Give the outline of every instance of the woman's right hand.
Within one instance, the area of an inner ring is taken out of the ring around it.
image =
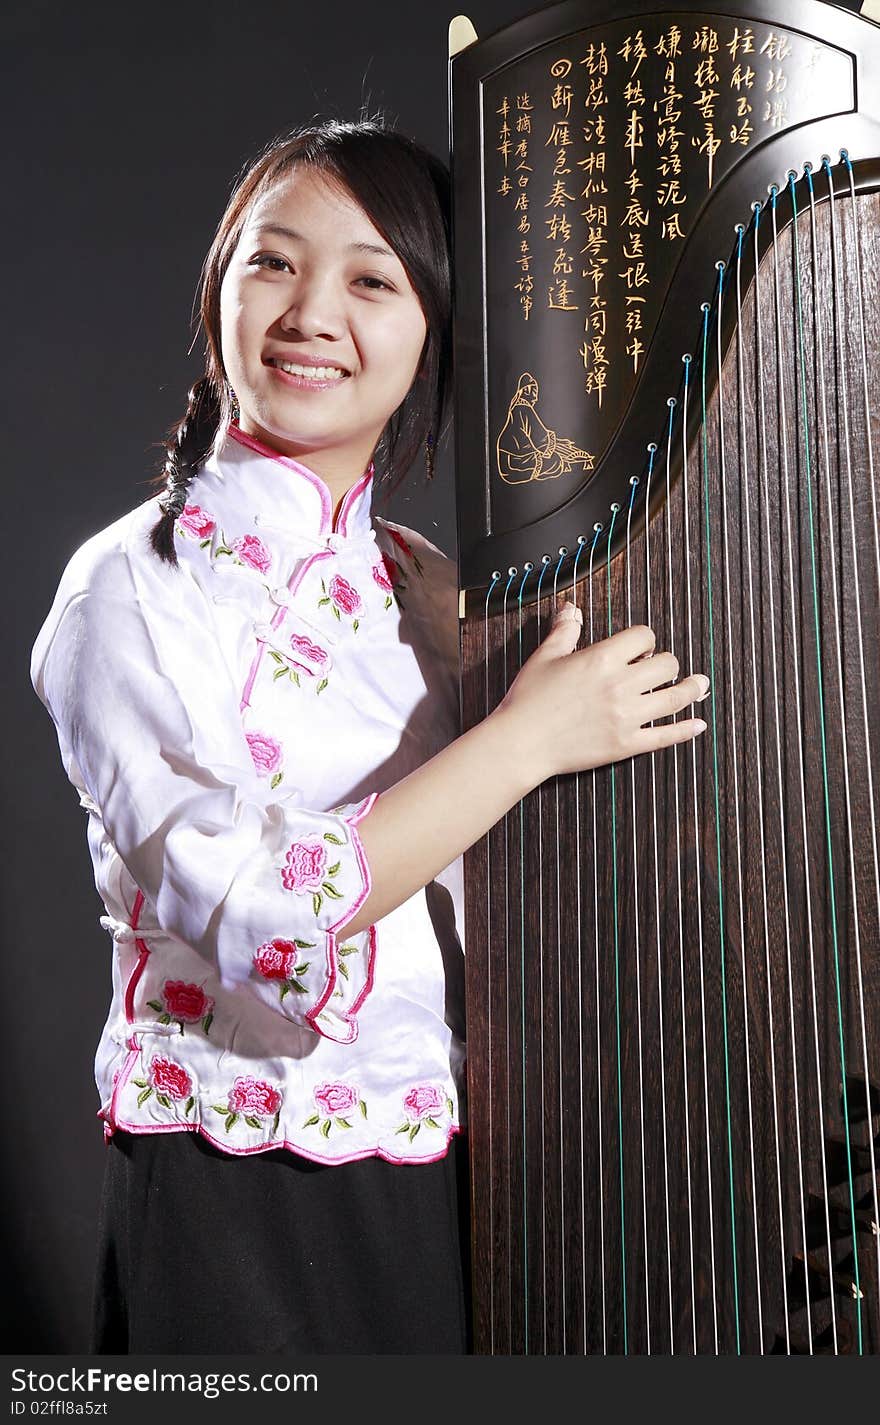
[[[634,625],[582,650],[576,647],[582,628],[582,615],[573,603],[561,604],[547,636],[523,666],[492,716],[504,721],[515,739],[516,754],[525,758],[535,786],[552,775],[589,769],[693,739],[707,728],[703,719],[690,718],[670,723],[663,721],[708,695],[709,681],[703,674],[693,674],[678,683],[679,663],[672,653],[655,653],[655,634],[645,625]]]

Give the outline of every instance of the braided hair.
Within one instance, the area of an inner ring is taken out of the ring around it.
[[[165,465],[160,479],[164,479],[165,495],[159,502],[161,517],[151,531],[151,543],[154,550],[165,562],[177,565],[174,543],[175,521],[184,510],[189,485],[211,451],[221,421],[221,405],[209,377],[205,375],[197,380],[189,391],[186,412],[177,424],[171,428],[166,445]]]
[[[357,201],[403,262],[426,317],[427,336],[418,372],[406,397],[389,419],[373,454],[380,480],[395,488],[423,448],[428,477],[432,478],[436,448],[449,407],[451,380],[451,334],[450,187],[447,167],[420,144],[386,124],[380,115],[355,121],[328,120],[274,139],[245,170],[234,188],[203,266],[198,301],[206,339],[205,372],[190,389],[185,415],[167,433],[164,468],[154,482],[164,488],[160,518],[151,532],[151,546],[161,559],[176,567],[175,522],[185,508],[188,486],[212,451],[217,435],[233,414],[233,399],[221,358],[220,289],[253,201],[302,162],[340,183]]]

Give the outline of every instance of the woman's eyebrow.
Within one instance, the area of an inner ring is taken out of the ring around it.
[[[256,229],[256,233],[271,234],[284,237],[293,240],[302,241],[306,240],[301,233],[285,226],[276,224],[260,224]],[[349,249],[394,258],[395,254],[388,247],[362,242],[348,244]]]

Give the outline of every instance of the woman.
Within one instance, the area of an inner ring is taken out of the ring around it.
[[[164,492],[86,542],[70,562],[33,653],[33,684],[55,720],[65,769],[89,813],[89,844],[114,946],[113,999],[95,1063],[108,1151],[95,1301],[95,1351],[462,1352],[467,1345],[454,1158],[462,1117],[461,947],[456,932],[461,853],[543,778],[697,735],[699,719],[646,729],[703,694],[705,678],[649,693],[678,675],[647,629],[631,629],[572,658],[581,626],[570,604],[489,719],[457,739],[456,569],[427,539],[372,515],[374,469],[402,476],[424,444],[429,460],[445,416],[450,344],[448,181],[443,166],[407,138],[376,123],[327,123],[278,140],[254,162],[232,196],[204,266],[201,294],[207,365],[168,448]]]

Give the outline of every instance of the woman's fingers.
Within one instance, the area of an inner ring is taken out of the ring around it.
[[[679,676],[679,660],[671,653],[665,652],[642,658],[632,665],[629,674],[633,687],[639,692],[644,693],[672,682]]]
[[[702,700],[707,694],[709,687],[709,680],[703,674],[694,674],[670,687],[665,687],[652,692],[645,693],[642,698],[642,709],[645,714],[644,722],[652,722],[672,716],[695,702]]]
[[[673,745],[691,741],[706,730],[707,724],[703,719],[691,718],[669,723],[660,723],[640,730],[640,742],[635,752],[641,753],[658,751]]]

